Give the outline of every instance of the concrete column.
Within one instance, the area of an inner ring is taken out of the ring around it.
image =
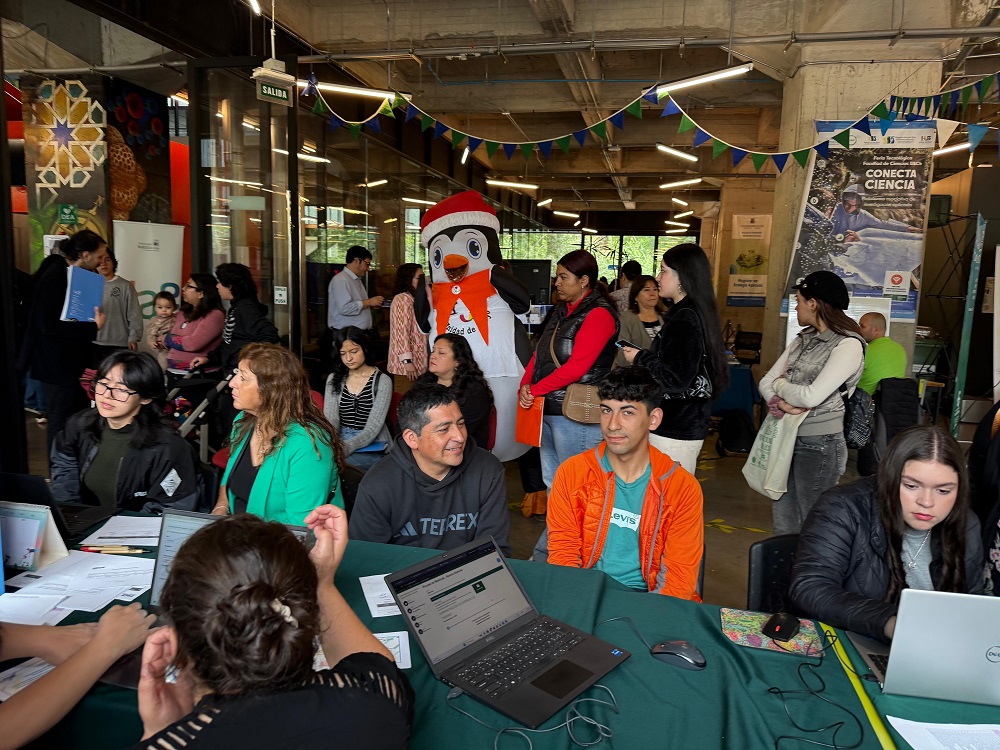
[[[817,142],[814,120],[856,120],[888,95],[907,96],[926,95],[939,90],[942,71],[942,63],[900,63],[885,59],[893,51],[884,46],[876,50],[868,47],[852,49],[851,55],[859,59],[875,57],[876,61],[860,63],[826,63],[824,57],[844,56],[844,47],[835,49],[809,48],[809,58],[785,81],[779,151],[803,149]],[[807,172],[790,161],[784,172],[776,181],[762,357],[762,365],[769,366],[783,350],[785,319],[779,317],[781,301],[796,235],[802,198],[807,182]],[[893,339],[900,335],[912,362],[914,324],[893,324]],[[914,54],[913,58],[932,58],[932,54]]]

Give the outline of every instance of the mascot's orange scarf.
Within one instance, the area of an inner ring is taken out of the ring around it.
[[[489,345],[489,320],[487,312],[487,299],[498,292],[490,281],[490,268],[471,275],[458,282],[451,282],[446,279],[432,284],[432,293],[433,303],[436,314],[436,327],[438,336],[446,332],[447,326],[456,303],[461,300],[469,310],[485,343]]]

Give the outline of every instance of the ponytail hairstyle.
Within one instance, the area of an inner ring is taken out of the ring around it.
[[[316,595],[318,577],[304,544],[280,523],[265,521],[252,514],[237,514],[205,525],[184,542],[174,559],[161,598],[163,616],[176,632],[178,644],[177,667],[191,670],[199,682],[216,695],[289,690],[305,683],[312,673],[314,642],[320,630],[320,615]]]
[[[70,262],[75,262],[85,253],[95,253],[103,246],[107,246],[107,241],[97,233],[87,229],[83,229],[75,233],[60,243],[59,250]]]
[[[958,488],[955,504],[946,518],[932,528],[932,536],[940,539],[942,570],[938,590],[964,593],[968,591],[965,570],[965,550],[967,519],[969,510],[967,469],[962,451],[957,441],[940,427],[929,425],[918,425],[900,432],[889,445],[877,472],[877,496],[880,519],[888,537],[887,565],[889,572],[889,581],[884,598],[887,602],[898,604],[901,592],[907,586],[902,561],[902,539],[907,526],[903,517],[900,495],[900,483],[907,461],[933,461],[952,468],[958,476]]]

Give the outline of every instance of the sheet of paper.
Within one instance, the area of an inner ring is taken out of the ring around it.
[[[887,716],[888,720],[900,735],[912,746],[913,750],[969,750],[973,748],[987,749],[1000,747],[1000,725],[978,724],[941,724],[918,722]]]
[[[397,665],[401,669],[407,669],[412,666],[408,634],[408,631],[395,631],[397,632],[379,633],[372,634],[387,647],[393,655]]]
[[[52,609],[60,604],[64,600],[65,594],[44,594],[17,592],[0,596],[0,621],[8,623],[27,625],[39,625],[44,623],[46,617]]]
[[[72,576],[64,575],[48,576],[43,580],[23,587],[19,593],[42,594],[56,594],[66,598],[58,605],[62,608],[69,610],[77,610],[95,612],[107,606],[128,589],[118,586],[103,586],[91,584],[81,587]]]
[[[101,545],[114,545],[155,547],[158,543],[160,529],[162,522],[162,517],[145,517],[113,516],[99,530],[82,541],[80,546]]]
[[[74,586],[83,589],[99,586],[107,587],[128,588],[134,586],[151,586],[155,560],[121,555],[101,555],[95,553],[95,557],[99,557],[102,561],[90,563],[86,569],[77,570],[74,574]]]
[[[54,607],[46,617],[43,624],[53,626],[59,624],[64,619],[71,614],[73,610],[67,609],[60,607]]]
[[[382,617],[402,614],[393,599],[390,591],[384,580],[385,574],[360,577],[359,580],[372,617]]]
[[[5,701],[24,688],[43,676],[55,667],[38,658],[32,658],[12,668],[0,673],[0,701]]]
[[[5,581],[7,586],[16,588],[23,587],[54,577],[65,575],[75,577],[75,571],[83,567],[89,567],[92,561],[101,561],[107,556],[70,550],[68,556],[53,563],[40,571],[22,573]]]

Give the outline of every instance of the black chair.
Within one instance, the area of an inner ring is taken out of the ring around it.
[[[768,538],[751,545],[749,552],[749,564],[747,606],[748,610],[774,613],[791,611],[792,605],[788,599],[791,571],[799,539],[799,534],[786,534]]]
[[[359,468],[350,464],[346,464],[340,474],[341,488],[344,501],[344,506],[348,519],[350,519],[360,482],[364,476],[365,472]]]
[[[750,365],[759,364],[761,360],[762,332],[740,331],[736,333],[733,345],[733,353],[742,365]]]

